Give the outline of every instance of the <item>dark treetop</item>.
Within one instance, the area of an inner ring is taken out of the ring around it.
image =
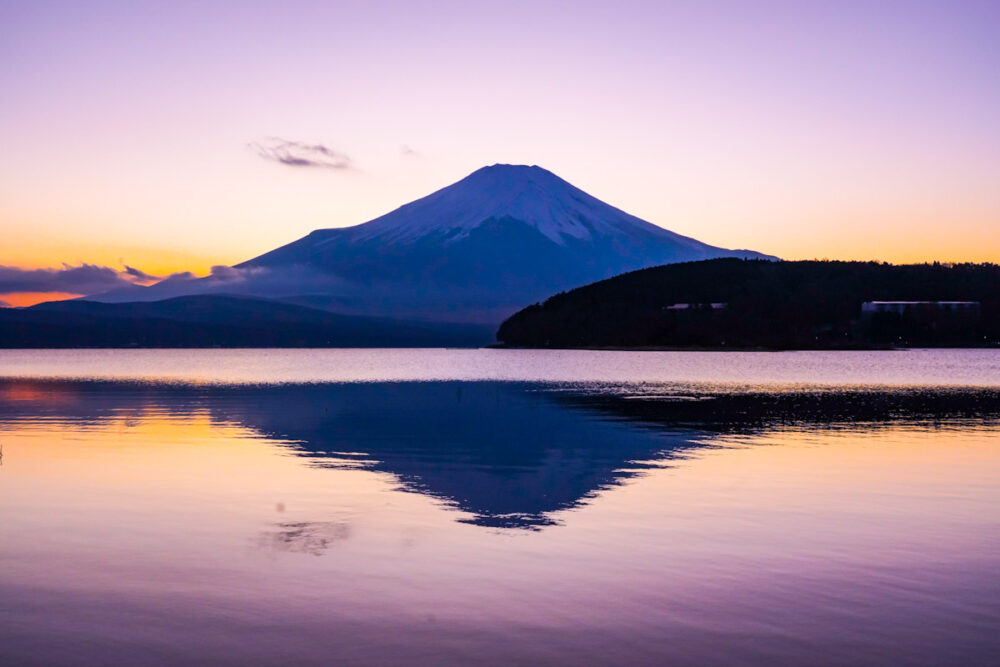
[[[496,337],[505,345],[531,347],[669,347],[790,349],[943,346],[980,346],[1000,344],[1000,266],[967,264],[892,265],[874,262],[839,262],[817,261],[783,262],[733,259],[715,259],[661,266],[632,272],[560,294],[521,310],[502,324]],[[862,312],[863,303],[878,301],[974,301],[953,309],[937,304],[910,304],[896,308],[902,312]]]

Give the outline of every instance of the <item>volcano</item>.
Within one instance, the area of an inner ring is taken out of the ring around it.
[[[661,264],[724,257],[774,259],[758,252],[714,247],[654,225],[603,202],[539,166],[497,164],[477,170],[460,181],[366,223],[350,227],[317,230],[289,244],[200,280],[171,280],[141,290],[144,294],[105,295],[105,300],[159,299],[193,293],[221,293],[249,295],[287,301],[347,314],[442,321],[497,323],[521,308],[553,294],[622,273]]]

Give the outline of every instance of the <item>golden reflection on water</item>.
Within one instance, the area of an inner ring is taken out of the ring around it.
[[[456,509],[451,504],[401,491],[399,481],[345,458],[341,467],[314,466],[311,459],[294,452],[297,443],[269,439],[252,429],[218,420],[205,407],[176,415],[154,404],[86,423],[47,418],[3,424],[4,505],[9,509],[41,502],[73,514],[101,509],[88,517],[114,526],[116,509],[130,517],[142,515],[148,521],[173,520],[187,512],[197,513],[201,525],[218,520],[217,531],[231,532],[231,520],[283,527],[290,536],[298,526],[303,542],[329,542],[347,539],[350,525],[328,517],[342,514],[393,523],[387,508],[405,504],[408,522],[418,510],[423,524],[452,525]],[[602,530],[614,532],[622,519],[631,516],[648,523],[651,513],[663,519],[703,520],[713,509],[780,512],[786,522],[801,513],[809,523],[827,512],[864,512],[868,521],[886,510],[911,515],[928,524],[946,516],[950,503],[937,492],[948,489],[963,502],[1000,507],[1000,455],[997,431],[882,425],[859,429],[787,428],[756,434],[702,436],[705,447],[676,458],[645,461],[638,476],[598,493],[600,500],[556,513],[560,531],[605,520]],[[14,400],[70,401],[72,394],[19,387],[4,394]],[[326,528],[303,529],[308,514]],[[31,523],[37,531],[39,516],[32,512]]]

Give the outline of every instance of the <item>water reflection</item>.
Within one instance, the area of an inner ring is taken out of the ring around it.
[[[1000,460],[997,397],[991,390],[750,389],[672,384],[638,385],[453,382],[223,387],[142,383],[0,380],[0,443],[5,447],[0,490],[0,664],[732,664],[791,665],[814,664],[993,664],[997,653]]]
[[[993,389],[857,389],[763,392],[676,385],[649,386],[474,382],[428,382],[276,385],[228,387],[142,383],[0,380],[0,419],[30,423],[63,422],[84,430],[117,419],[126,427],[167,417],[174,419],[205,415],[215,424],[235,425],[282,445],[311,466],[338,469],[362,468],[393,475],[401,490],[428,495],[459,511],[457,520],[485,527],[535,529],[557,523],[559,512],[576,507],[650,467],[662,467],[696,449],[719,446],[721,433],[754,433],[803,424],[872,428],[880,423],[939,424],[961,420],[991,423],[1000,415],[1000,391]],[[276,550],[319,553],[351,534],[348,523],[308,524],[289,522],[260,537],[260,544]]]

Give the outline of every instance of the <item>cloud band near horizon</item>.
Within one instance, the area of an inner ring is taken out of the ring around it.
[[[133,267],[127,266],[121,271],[110,267],[84,263],[77,266],[65,264],[60,268],[25,269],[16,267],[0,265],[0,295],[24,293],[62,293],[86,295],[156,281],[158,278]]]

